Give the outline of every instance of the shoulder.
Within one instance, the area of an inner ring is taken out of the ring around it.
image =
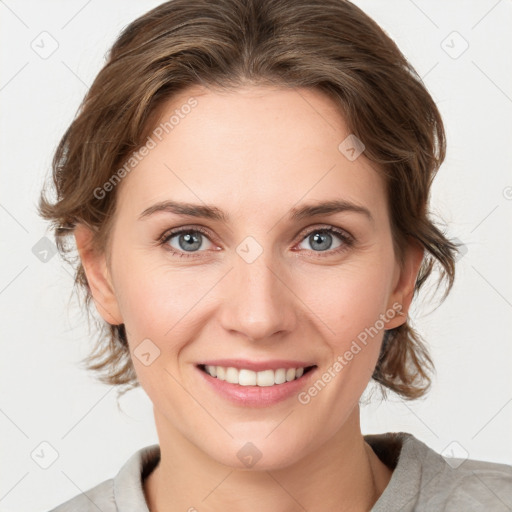
[[[439,464],[440,475],[434,480],[435,487],[426,496],[428,502],[445,504],[448,506],[466,510],[482,510],[486,509],[496,511],[510,511],[512,507],[512,466],[497,463],[467,459],[445,458],[441,457]]]
[[[381,460],[394,469],[390,482],[372,510],[378,512],[392,510],[399,504],[399,509],[405,511],[439,510],[450,511],[460,510],[469,511],[483,510],[506,511],[512,509],[512,466],[478,460],[444,457],[410,434],[399,432],[365,437]]]
[[[135,510],[143,512],[148,511],[143,488],[143,480],[154,468],[160,460],[160,450],[159,445],[155,444],[140,449],[131,455],[121,468],[115,477],[104,481],[86,491],[75,496],[53,509],[49,512],[99,512],[118,512],[118,510]]]
[[[103,512],[117,512],[114,496],[114,479],[108,479],[85,492],[77,495],[58,506],[49,512],[96,512],[100,510]]]

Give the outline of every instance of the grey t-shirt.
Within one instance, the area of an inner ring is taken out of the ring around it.
[[[364,436],[378,457],[393,470],[392,477],[384,491],[370,512],[467,512],[480,511],[491,512],[512,511],[512,466],[468,459],[446,459],[409,433],[400,432]],[[117,475],[74,497],[49,512],[62,512],[149,512],[144,496],[143,481],[160,461],[160,446],[156,444],[141,449],[134,453],[122,467]]]

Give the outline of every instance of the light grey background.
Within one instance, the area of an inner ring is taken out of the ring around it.
[[[46,224],[37,217],[35,205],[57,143],[74,116],[84,94],[104,62],[104,55],[124,25],[161,2],[157,1],[28,1],[0,0],[0,84],[2,183],[0,194],[1,249],[0,304],[2,332],[0,422],[1,433],[0,511],[44,511],[112,476],[136,449],[157,442],[150,401],[140,387],[121,398],[122,413],[117,410],[115,389],[98,383],[78,365],[91,346],[85,318],[69,300],[72,284],[70,270],[57,255],[45,254],[41,239],[48,234]],[[362,408],[362,432],[407,431],[444,454],[512,464],[512,336],[512,276],[510,271],[512,200],[512,32],[512,2],[508,0],[454,1],[428,0],[357,0],[358,4],[388,32],[419,72],[442,112],[447,132],[449,153],[434,184],[432,202],[434,215],[446,224],[449,236],[466,244],[458,264],[456,284],[448,300],[432,313],[433,306],[413,308],[412,319],[427,340],[438,370],[432,390],[426,399],[411,403],[395,398]],[[54,449],[59,455],[47,469],[40,467],[51,463]]]

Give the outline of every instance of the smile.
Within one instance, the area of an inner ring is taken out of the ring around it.
[[[212,377],[233,384],[237,384],[241,386],[251,386],[268,387],[280,385],[298,379],[313,368],[314,366],[291,368],[279,368],[275,370],[269,369],[258,371],[249,370],[251,369],[208,365],[201,365],[198,367]]]

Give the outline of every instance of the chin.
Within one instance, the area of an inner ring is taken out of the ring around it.
[[[221,448],[218,444],[215,448],[205,446],[204,451],[214,460],[231,468],[239,470],[258,471],[277,470],[286,468],[295,463],[304,456],[310,443],[305,439],[301,442],[289,435],[280,436],[274,432],[266,439],[267,434],[262,435],[260,430],[260,434],[252,437],[246,437],[247,441],[241,441],[237,439],[232,439]]]

